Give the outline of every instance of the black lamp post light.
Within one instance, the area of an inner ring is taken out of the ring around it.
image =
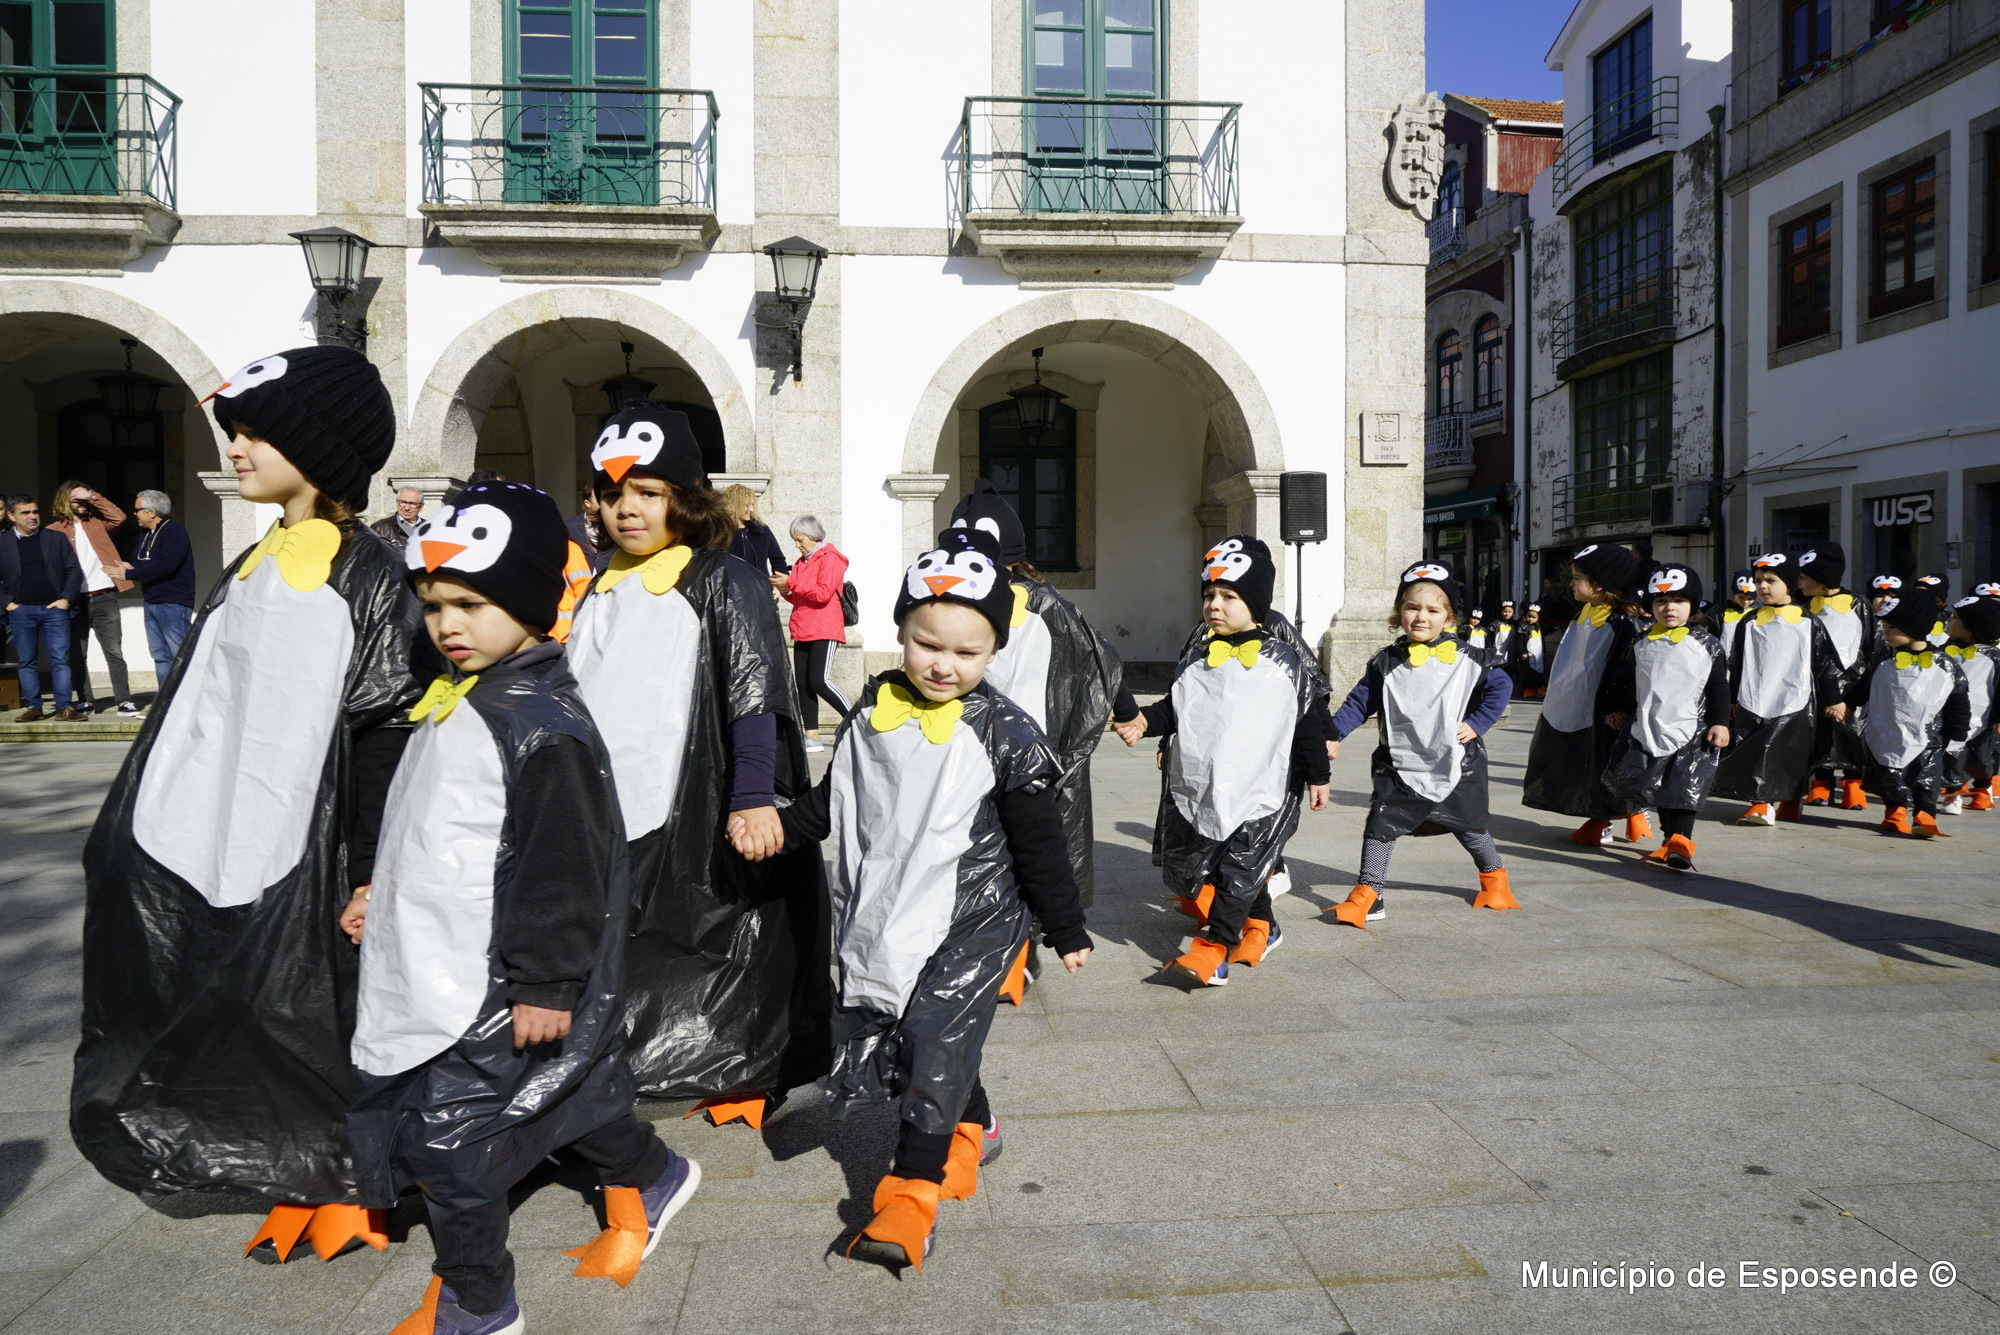
[[[125,355],[124,371],[93,378],[106,414],[116,427],[128,432],[149,421],[155,413],[162,383],[134,372],[132,363],[133,351],[138,345],[138,339],[120,338]]]
[[[802,381],[802,328],[806,309],[814,299],[821,265],[828,252],[823,248],[796,235],[770,244],[763,248],[773,263],[775,296],[789,309],[790,317],[785,326],[767,325],[763,327],[783,327],[787,329],[792,355],[792,378],[795,383]]]
[[[1037,347],[1031,351],[1034,362],[1034,380],[1030,386],[1008,392],[1014,400],[1020,424],[1029,444],[1038,445],[1045,433],[1055,427],[1059,405],[1067,401],[1065,396],[1040,382],[1040,362],[1045,349]]]
[[[300,242],[315,293],[334,307],[336,313],[331,332],[341,343],[357,351],[365,351],[368,330],[365,321],[357,319],[351,327],[340,310],[347,298],[360,291],[368,253],[375,245],[364,237],[342,228],[328,227],[289,234]]]
[[[621,342],[620,346],[624,357],[624,371],[621,376],[607,379],[601,387],[608,398],[610,415],[615,415],[634,402],[641,402],[650,398],[656,384],[632,375],[631,361],[635,346],[632,342]]]

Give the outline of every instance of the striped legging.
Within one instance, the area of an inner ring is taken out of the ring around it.
[[[1396,841],[1364,838],[1359,883],[1381,892],[1385,886],[1388,867]],[[1503,862],[1491,834],[1485,831],[1472,832],[1452,831],[1453,835],[1472,857],[1478,871],[1485,873],[1502,870]]]

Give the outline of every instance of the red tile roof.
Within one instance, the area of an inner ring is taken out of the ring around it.
[[[1497,120],[1543,123],[1560,126],[1563,122],[1563,104],[1559,101],[1550,102],[1479,98],[1463,95],[1454,95],[1486,112]]]

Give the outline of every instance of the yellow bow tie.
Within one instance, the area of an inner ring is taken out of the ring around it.
[[[1012,585],[1014,601],[1010,622],[1010,628],[1017,628],[1026,622],[1030,591],[1025,585]]]
[[[1254,667],[1263,641],[1256,639],[1247,640],[1239,645],[1233,646],[1220,638],[1210,640],[1207,658],[1207,667],[1216,669],[1232,659],[1239,661],[1246,670]]]
[[[1584,606],[1576,619],[1580,623],[1587,621],[1594,628],[1600,628],[1606,624],[1614,609],[1610,604]]]
[[[1895,663],[1898,671],[1915,666],[1928,669],[1933,666],[1934,656],[1931,650],[1925,650],[1918,653],[1899,651],[1896,655]]]
[[[636,557],[622,551],[614,555],[595,585],[597,592],[608,592],[632,573],[638,572],[648,593],[662,595],[674,589],[693,554],[690,548],[681,544],[675,544],[644,557]]]
[[[339,528],[329,520],[309,519],[287,528],[275,521],[241,565],[237,577],[246,580],[267,556],[273,558],[284,581],[298,591],[310,593],[324,585],[330,576],[331,565],[340,550],[341,536]]]
[[[479,680],[478,674],[471,674],[454,683],[448,675],[442,675],[434,679],[410,714],[409,721],[416,724],[432,717],[440,724],[447,719],[460,701],[469,693]]]
[[[1816,617],[1828,610],[1841,614],[1849,614],[1853,611],[1854,597],[1850,594],[1842,593],[1838,594],[1814,596],[1810,601],[1810,612]]]
[[[1944,652],[1947,656],[1957,658],[1963,661],[1969,661],[1978,656],[1977,646],[1970,645],[1962,646],[1948,644],[1944,648]]]
[[[892,732],[915,717],[924,736],[935,745],[949,741],[963,712],[962,698],[945,701],[931,701],[895,684],[886,682],[879,688],[875,706],[870,716],[870,723],[875,732]]]
[[[1407,645],[1408,662],[1413,667],[1419,667],[1434,657],[1445,664],[1455,664],[1458,657],[1456,641],[1445,639],[1433,645],[1425,643],[1412,643]]]
[[[1684,625],[1671,628],[1660,626],[1655,626],[1648,630],[1647,639],[1652,640],[1665,639],[1672,643],[1679,643],[1686,639],[1689,633],[1690,627]]]
[[[1768,625],[1774,620],[1782,620],[1789,624],[1802,624],[1804,612],[1796,603],[1777,606],[1764,606],[1756,612],[1755,623],[1760,626]]]
[[[1743,609],[1732,607],[1724,610],[1723,615],[1724,624],[1732,625],[1741,620],[1745,614]]]

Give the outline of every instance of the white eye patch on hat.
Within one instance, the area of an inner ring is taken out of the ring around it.
[[[1687,586],[1687,571],[1679,569],[1662,569],[1654,572],[1648,584],[1649,590],[1654,593],[1668,593],[1684,590]]]
[[[988,556],[976,550],[954,550],[939,548],[923,554],[907,573],[906,584],[909,595],[918,600],[948,595],[968,601],[983,601],[992,594],[998,574],[998,567]]]
[[[656,459],[665,440],[664,432],[658,424],[647,420],[629,423],[622,431],[618,425],[607,426],[601,433],[591,451],[590,460],[593,469],[606,473],[613,482],[621,482],[629,469],[650,464]]]
[[[1871,582],[1872,586],[1878,590],[1885,590],[1898,589],[1902,587],[1902,582],[1900,578],[1892,575],[1876,576]]]
[[[1436,581],[1448,581],[1451,577],[1450,571],[1443,566],[1432,563],[1419,563],[1406,570],[1401,577],[1401,582],[1406,584],[1421,580]]]
[[[1236,581],[1249,571],[1253,564],[1252,557],[1246,552],[1240,539],[1231,538],[1206,553],[1204,560],[1204,582],[1212,582],[1219,580]]]
[[[989,517],[982,517],[969,527],[986,532],[997,540],[1001,538],[1001,530],[997,521]],[[962,517],[953,521],[951,528],[962,529],[968,528],[966,520]]]
[[[1982,582],[1973,586],[1972,592],[1975,597],[2000,597],[2000,582]]]
[[[210,397],[234,398],[251,388],[285,376],[288,369],[288,362],[285,356],[274,354],[247,364],[229,376]]]
[[[1755,567],[1766,569],[1772,569],[1786,564],[1789,559],[1785,553],[1771,552],[1759,556],[1752,562]]]
[[[405,550],[406,567],[413,571],[459,570],[470,573],[488,569],[501,557],[513,532],[511,516],[493,505],[477,504],[425,519],[416,528]]]

